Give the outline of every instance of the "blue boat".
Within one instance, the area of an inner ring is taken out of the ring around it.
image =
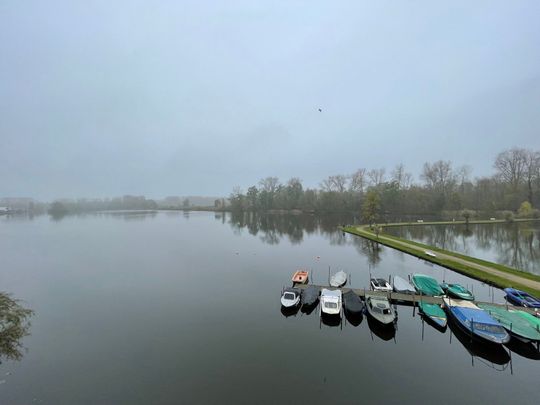
[[[494,319],[485,311],[481,309],[471,302],[464,300],[456,300],[444,298],[445,307],[453,319],[458,325],[462,329],[467,333],[481,340],[497,344],[509,343],[510,336],[501,324]]]
[[[506,299],[513,304],[519,306],[535,308],[540,308],[540,300],[524,291],[519,290],[512,288],[505,288],[504,290],[506,294]]]

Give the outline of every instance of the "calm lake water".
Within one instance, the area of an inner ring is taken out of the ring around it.
[[[370,272],[378,278],[420,272],[469,285],[479,299],[503,302],[503,293],[470,279],[384,247],[377,251],[369,241],[336,232],[336,225],[347,219],[296,216],[234,217],[211,213],[159,212],[91,215],[79,217],[0,218],[0,288],[35,311],[29,336],[23,339],[23,355],[19,362],[2,357],[0,368],[0,404],[240,404],[357,403],[369,401],[380,403],[538,403],[540,367],[539,355],[529,347],[517,346],[488,349],[449,329],[441,333],[421,320],[411,307],[398,306],[398,328],[394,335],[380,330],[364,318],[357,327],[346,321],[334,328],[320,323],[317,312],[286,317],[281,313],[279,300],[282,286],[287,285],[294,270],[300,267],[312,269],[315,283],[326,283],[329,266],[350,272],[353,287],[367,287]]]
[[[389,227],[384,230],[391,234],[453,251],[460,252],[468,255],[503,264],[508,266],[540,275],[540,222],[523,222],[508,224],[464,225],[442,226],[420,226]]]

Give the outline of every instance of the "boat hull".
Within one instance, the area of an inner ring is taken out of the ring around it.
[[[439,306],[435,304],[431,304],[420,302],[419,305],[419,310],[421,314],[427,321],[432,323],[435,326],[442,329],[446,328],[447,324],[447,317],[445,313]]]
[[[475,331],[474,325],[474,321],[472,328],[457,315],[455,308],[447,306],[446,307],[450,316],[457,326],[465,333],[479,341],[498,345],[508,343],[510,339],[510,335],[508,333],[502,334],[492,335],[494,334],[481,333],[477,328]]]
[[[295,299],[294,301],[290,300],[286,300],[282,298],[281,301],[281,306],[282,306],[286,308],[297,307],[300,302],[300,298]]]
[[[355,315],[361,315],[364,310],[364,305],[360,298],[354,292],[350,291],[343,294],[343,303],[344,311],[349,314],[354,316]]]
[[[292,277],[292,282],[296,284],[305,284],[307,283],[309,279],[308,272],[303,270],[298,270],[300,271],[296,271]]]
[[[511,288],[505,288],[504,290],[506,294],[506,299],[513,304],[519,306],[534,308],[540,308],[540,301],[536,298],[531,296],[525,292]],[[521,295],[525,295],[529,296],[533,300],[527,300]]]
[[[375,320],[384,325],[393,325],[396,319],[396,315],[394,311],[389,304],[387,300],[385,301],[378,299],[372,300],[372,297],[368,297],[366,300],[366,306],[368,315]],[[377,304],[383,302],[384,308]]]

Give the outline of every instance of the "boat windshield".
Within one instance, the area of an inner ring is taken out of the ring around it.
[[[335,309],[337,308],[337,303],[333,302],[325,302],[325,306],[326,308]]]
[[[373,307],[372,310],[373,308],[373,312],[378,313],[383,313],[383,311],[381,309],[377,307]]]
[[[287,292],[284,294],[284,298],[288,300],[294,300],[295,298],[295,294],[293,293]]]

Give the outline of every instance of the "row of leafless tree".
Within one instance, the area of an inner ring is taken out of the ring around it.
[[[363,197],[368,190],[378,192],[382,210],[389,213],[437,213],[443,210],[458,210],[466,208],[479,211],[516,210],[523,201],[528,201],[534,206],[540,206],[540,152],[521,148],[513,148],[499,153],[494,161],[494,175],[471,179],[472,168],[468,166],[456,167],[449,161],[426,162],[417,182],[403,164],[399,164],[389,172],[384,168],[367,170],[363,167],[348,175],[340,174],[330,176],[322,181],[319,189],[304,188],[300,179],[294,177],[282,184],[277,177],[268,177],[260,181],[257,186],[250,186],[245,194],[237,186],[230,195],[230,203],[232,210],[255,210],[294,209],[324,211],[358,211],[362,204]]]

